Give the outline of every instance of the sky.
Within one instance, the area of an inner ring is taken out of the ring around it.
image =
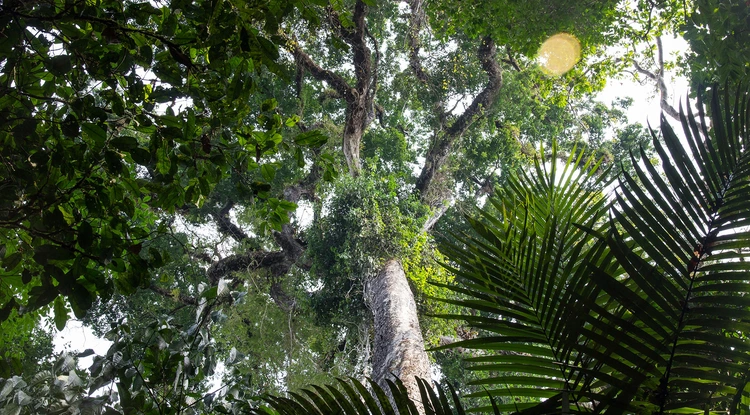
[[[658,127],[661,110],[654,83],[645,81],[641,84],[635,81],[631,75],[626,74],[620,79],[614,79],[608,80],[606,88],[596,97],[601,101],[610,105],[614,99],[620,97],[633,97],[633,104],[629,109],[627,114],[629,122],[639,122],[646,127],[650,121],[652,127]],[[668,71],[666,79],[670,96],[669,103],[675,108],[679,108],[680,101],[684,104],[688,91],[688,79],[678,76],[673,72]],[[665,61],[676,53],[683,53],[687,48],[687,42],[681,38],[674,38],[664,37],[663,42]]]

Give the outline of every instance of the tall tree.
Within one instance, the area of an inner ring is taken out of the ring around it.
[[[748,249],[750,242],[747,226],[750,213],[745,201],[750,179],[748,164],[748,92],[719,92],[714,88],[710,104],[714,132],[699,127],[691,115],[681,111],[682,138],[662,116],[661,137],[654,134],[653,141],[664,167],[663,174],[647,162],[633,167],[640,183],[625,170],[618,175],[619,186],[610,199],[602,191],[609,183],[605,175],[597,174],[582,152],[575,152],[564,163],[546,163],[538,158],[533,172],[522,172],[509,179],[508,185],[491,198],[489,204],[468,219],[475,233],[464,233],[442,246],[457,277],[452,289],[465,296],[459,301],[466,313],[444,317],[466,319],[484,335],[454,345],[484,352],[468,359],[474,369],[488,374],[475,382],[487,388],[481,393],[507,399],[476,410],[525,414],[575,413],[744,413],[750,410],[747,331]],[[298,412],[292,407],[287,413],[325,413],[318,401],[325,401],[349,414],[367,413],[346,407],[347,399],[327,399],[320,389],[307,393],[315,403]],[[453,413],[443,390],[438,407],[421,384],[423,406],[438,413]],[[400,414],[418,413],[406,403],[396,401]],[[406,395],[401,384],[388,385],[400,399]],[[272,401],[275,408],[289,407],[289,401]],[[707,125],[703,103],[697,118]],[[373,413],[391,413],[387,407]]]
[[[558,135],[578,139],[579,127],[569,113],[590,103],[581,97],[602,85],[605,65],[592,57],[608,38],[605,29],[614,17],[614,2],[548,3],[478,2],[474,4],[506,19],[502,26],[453,2],[374,3],[360,0],[348,2],[172,2],[162,5],[122,2],[9,2],[3,6],[0,46],[3,122],[2,222],[4,280],[0,318],[52,305],[57,325],[64,325],[70,307],[80,318],[97,297],[105,302],[113,293],[132,294],[142,289],[150,294],[128,318],[136,328],[138,312],[150,310],[155,297],[182,310],[177,323],[190,326],[198,314],[199,328],[222,319],[219,308],[237,303],[248,285],[255,299],[285,312],[289,328],[297,317],[310,314],[328,333],[320,360],[335,361],[340,351],[357,351],[348,364],[367,375],[372,365],[381,385],[387,373],[399,373],[414,398],[419,388],[412,375],[429,376],[428,360],[416,328],[418,308],[434,307],[405,287],[428,278],[435,253],[429,233],[455,200],[477,201],[521,162],[525,150]],[[583,61],[561,77],[547,77],[534,61],[540,41],[563,30],[578,37]],[[214,241],[201,240],[197,226],[209,223],[216,231]],[[251,320],[260,317],[231,315],[232,321]],[[310,206],[312,221],[301,214],[304,206]],[[286,340],[294,344],[293,329]]]

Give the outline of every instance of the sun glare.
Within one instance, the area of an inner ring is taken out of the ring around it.
[[[537,54],[537,60],[546,73],[553,76],[559,76],[570,70],[579,61],[581,48],[580,43],[575,36],[565,33],[558,33],[547,39],[541,46]]]

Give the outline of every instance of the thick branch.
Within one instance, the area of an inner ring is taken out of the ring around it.
[[[496,47],[491,38],[485,37],[478,50],[478,56],[483,68],[488,76],[488,81],[483,90],[477,95],[469,106],[445,131],[436,133],[437,137],[436,142],[430,149],[426,157],[425,164],[417,181],[415,190],[423,201],[426,201],[426,197],[429,193],[434,177],[446,162],[455,142],[467,131],[471,124],[481,117],[484,113],[494,105],[502,85],[502,70],[496,59]]]
[[[208,268],[207,275],[211,285],[215,285],[223,277],[228,276],[232,273],[247,270],[255,270],[265,268],[269,268],[273,275],[282,275],[286,273],[291,265],[287,261],[285,252],[252,251],[247,253],[231,255],[216,262]]]
[[[300,49],[296,42],[291,42],[291,51],[297,63],[307,69],[316,79],[326,82],[342,96],[346,103],[345,123],[343,137],[343,151],[351,176],[357,176],[361,169],[360,153],[361,140],[365,130],[374,117],[368,115],[372,112],[374,94],[370,90],[376,86],[373,80],[374,69],[370,50],[366,41],[367,32],[366,19],[368,8],[363,1],[359,0],[355,4],[353,16],[354,29],[347,29],[342,27],[335,12],[329,9],[328,18],[334,28],[352,48],[356,82],[354,87],[348,84],[341,76],[318,65],[304,52]]]
[[[360,96],[366,95],[369,89],[372,75],[372,64],[371,53],[366,43],[365,38],[367,32],[365,19],[368,9],[362,0],[356,2],[353,19],[355,26],[354,36],[351,43],[353,51],[355,74],[357,81],[356,86],[357,92]]]
[[[281,232],[275,231],[273,233],[273,237],[284,253],[288,262],[289,262],[295,265],[304,253],[305,249],[295,235],[293,228],[289,224],[284,224]],[[301,267],[306,268],[304,264]]]
[[[411,12],[410,26],[407,35],[407,40],[409,48],[409,62],[413,72],[418,80],[425,84],[429,84],[429,76],[425,71],[422,65],[419,53],[421,47],[419,39],[419,35],[426,19],[422,0],[409,0],[409,4]]]
[[[354,36],[354,32],[349,28],[346,27],[342,24],[339,15],[330,4],[326,9],[326,17],[329,25],[330,25],[336,36],[351,44],[352,40]]]
[[[433,210],[428,218],[423,225],[422,230],[424,232],[429,232],[439,220],[451,206],[452,202],[446,200],[444,203],[438,206]]]
[[[238,226],[232,223],[228,215],[229,211],[234,207],[234,202],[230,201],[217,213],[213,214],[220,232],[231,237],[239,242],[249,239],[249,236]]]
[[[295,44],[289,49],[295,58],[296,62],[309,72],[316,79],[323,82],[326,82],[348,102],[354,99],[354,95],[353,90],[342,76],[332,71],[324,69],[316,63],[294,42],[289,42]]]

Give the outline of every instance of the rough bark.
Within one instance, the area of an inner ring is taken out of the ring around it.
[[[365,295],[374,317],[374,350],[372,360],[373,368],[372,377],[380,385],[388,390],[385,380],[392,375],[397,376],[404,384],[412,401],[421,401],[420,395],[415,377],[430,380],[430,366],[417,316],[416,304],[401,263],[395,259],[388,260],[379,273],[365,285]]]
[[[374,92],[377,86],[377,60],[373,62],[372,53],[367,44],[368,33],[366,23],[368,8],[363,1],[359,0],[355,4],[353,16],[353,27],[349,28],[342,25],[336,13],[329,7],[327,19],[335,34],[340,37],[351,46],[355,73],[355,82],[352,87],[342,76],[332,71],[324,69],[312,60],[299,46],[296,42],[291,42],[290,52],[294,55],[296,63],[311,74],[317,80],[325,82],[331,86],[346,103],[343,139],[343,151],[351,176],[358,176],[361,170],[360,150],[362,137],[366,129],[374,118]]]
[[[484,70],[488,76],[488,81],[484,88],[474,99],[464,112],[454,120],[452,124],[444,130],[436,132],[435,144],[428,151],[423,168],[417,181],[415,189],[423,202],[429,202],[428,198],[435,176],[446,163],[456,143],[474,122],[496,103],[502,84],[502,69],[496,60],[496,47],[491,38],[485,36],[478,50],[478,57]]]

